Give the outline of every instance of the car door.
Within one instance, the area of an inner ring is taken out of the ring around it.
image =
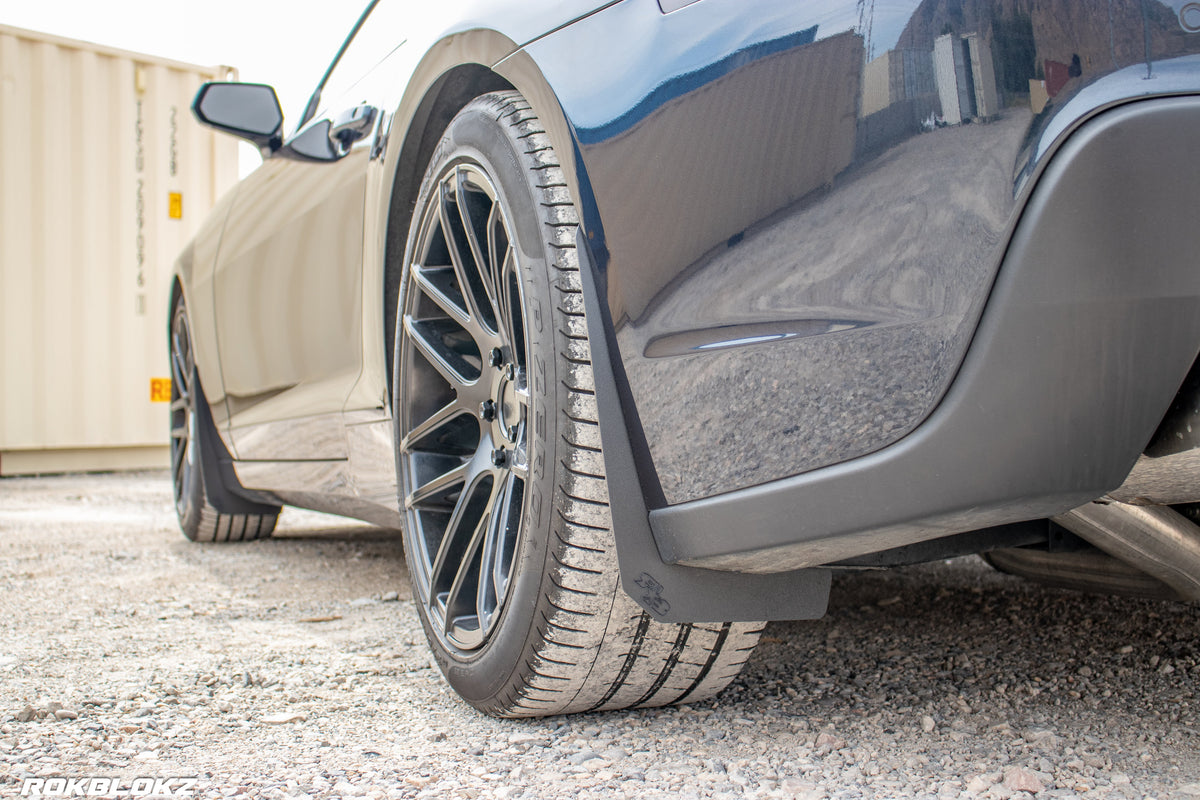
[[[382,31],[374,27],[378,16],[372,3],[331,64],[292,136],[243,183],[226,224],[215,274],[215,309],[231,441],[238,460],[345,459],[347,452],[340,411],[362,368],[362,270],[364,209],[368,167],[378,132],[380,100],[372,95],[372,81],[366,79],[403,44],[393,25]]]

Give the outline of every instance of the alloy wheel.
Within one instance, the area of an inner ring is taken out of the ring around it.
[[[197,432],[197,420],[193,382],[195,371],[194,355],[192,350],[189,325],[186,310],[180,301],[176,306],[172,319],[170,345],[171,377],[171,399],[170,412],[171,440],[170,444],[174,497],[177,511],[181,520],[187,518],[191,510],[193,481],[195,477],[196,461],[195,443]]]
[[[528,464],[529,393],[524,305],[517,254],[511,242],[507,212],[493,182],[481,164],[460,161],[446,169],[422,207],[401,311],[398,419],[401,435],[399,460],[408,549],[419,599],[425,605],[435,634],[448,649],[465,654],[483,647],[497,626],[508,592],[521,533]]]

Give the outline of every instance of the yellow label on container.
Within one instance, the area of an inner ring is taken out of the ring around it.
[[[168,214],[170,219],[182,219],[183,214],[182,199],[182,193],[172,192],[168,196]]]
[[[171,379],[167,378],[150,378],[150,401],[155,403],[170,402],[171,398]]]

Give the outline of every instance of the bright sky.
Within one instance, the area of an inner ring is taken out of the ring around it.
[[[334,54],[366,5],[366,0],[338,0],[319,4],[253,0],[105,0],[32,0],[0,4],[0,23],[172,59],[204,65],[229,65],[237,68],[242,81],[273,84],[277,91],[287,119],[294,122]],[[241,158],[243,175],[258,162],[257,152],[246,144]]]

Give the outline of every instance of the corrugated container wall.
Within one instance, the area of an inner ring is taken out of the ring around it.
[[[999,113],[999,96],[995,75],[992,52],[989,43],[977,34],[963,36],[969,47],[970,67],[972,71],[975,95],[976,115],[987,120]]]
[[[962,115],[958,83],[958,66],[955,56],[960,53],[957,46],[958,38],[952,34],[944,34],[935,40],[933,54],[934,74],[940,100],[944,122],[955,126],[962,122]]]
[[[862,100],[860,106],[860,116],[866,117],[888,107],[894,101],[890,88],[890,74],[893,57],[892,51],[888,51],[865,65],[863,77]]]
[[[194,66],[0,25],[0,273],[0,475],[167,465],[168,408],[157,380],[170,377],[165,340],[172,262],[218,197],[237,181],[237,143],[198,126],[189,111],[192,97],[204,80],[233,78],[231,68]]]

